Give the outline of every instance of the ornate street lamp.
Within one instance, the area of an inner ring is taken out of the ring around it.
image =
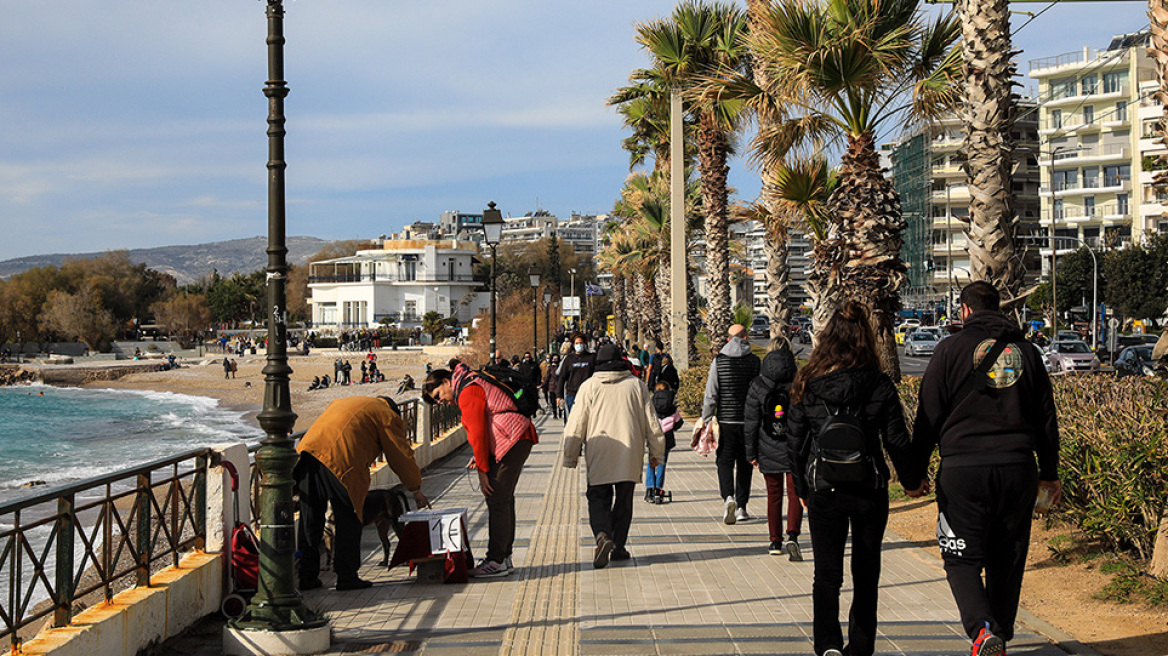
[[[497,210],[495,202],[491,201],[483,212],[482,225],[484,233],[484,242],[491,248],[490,295],[490,351],[489,360],[490,364],[495,364],[497,348],[496,341],[496,271],[497,247],[501,239],[504,222],[501,211]]]
[[[263,409],[257,418],[266,435],[256,456],[256,463],[260,473],[260,557],[258,589],[244,615],[228,625],[228,631],[291,632],[296,631],[327,635],[326,621],[306,607],[294,585],[294,559],[296,548],[292,471],[298,457],[290,438],[297,415],[291,410],[289,368],[287,361],[287,339],[285,213],[284,100],[289,90],[283,76],[283,0],[267,0],[268,79],[263,91],[269,105],[267,136],[269,148],[268,173],[267,358]]]
[[[538,350],[538,335],[537,331],[538,317],[539,286],[541,277],[537,269],[533,267],[529,269],[529,281],[533,291],[533,344],[532,353],[533,359],[537,356]]]

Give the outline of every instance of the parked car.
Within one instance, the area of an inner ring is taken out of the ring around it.
[[[897,344],[904,345],[906,340],[906,335],[917,327],[904,324],[901,324],[894,329],[894,337]]]
[[[1038,353],[1045,369],[1048,374],[1053,373],[1054,369],[1052,362],[1044,350],[1036,344],[1031,343]]]
[[[914,331],[906,337],[905,344],[905,352],[906,356],[932,355],[936,346],[940,341],[939,336],[931,331],[919,329]]]
[[[926,332],[935,336],[939,340],[943,339],[948,332],[938,326],[926,326],[924,327],[920,327],[913,331],[913,334],[920,332]]]
[[[1148,344],[1155,345],[1157,337],[1153,335],[1118,335],[1116,338],[1116,356],[1125,349],[1132,346]],[[1096,354],[1100,361],[1109,361],[1112,353],[1105,342],[1096,349]]]
[[[1082,341],[1082,336],[1077,331],[1067,330],[1059,330],[1055,339],[1055,341]]]
[[[1114,364],[1116,377],[1131,376],[1156,376],[1152,358],[1153,346],[1142,344],[1135,346],[1129,346],[1121,351]]]
[[[1086,343],[1078,340],[1072,341],[1055,341],[1045,350],[1053,366],[1053,373],[1078,373],[1099,371],[1100,361],[1091,350]]]
[[[749,329],[749,333],[750,337],[759,338],[766,338],[770,336],[770,321],[766,316],[760,315],[755,317]]]

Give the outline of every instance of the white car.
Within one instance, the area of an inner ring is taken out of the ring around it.
[[[939,336],[930,331],[922,329],[918,329],[905,336],[905,356],[932,355],[936,346],[940,341]]]
[[[1054,372],[1054,366],[1047,354],[1039,345],[1031,343],[1037,351],[1045,369],[1048,374]]]

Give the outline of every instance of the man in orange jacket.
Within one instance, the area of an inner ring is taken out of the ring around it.
[[[420,489],[422,476],[405,433],[405,426],[395,403],[387,397],[352,397],[334,400],[313,424],[296,448],[301,455],[293,474],[300,492],[300,520],[299,538],[301,557],[299,576],[300,590],[307,590],[322,587],[319,577],[320,549],[327,505],[331,502],[335,516],[334,566],[337,575],[336,590],[365,589],[373,584],[358,577],[362,523],[361,510],[370,485],[370,467],[383,453],[388,465],[412,493],[418,508],[429,506],[428,501]]]

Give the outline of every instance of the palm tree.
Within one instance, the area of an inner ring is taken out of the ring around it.
[[[637,25],[637,42],[656,59],[656,67],[670,87],[681,89],[696,118],[697,128],[697,145],[704,208],[706,213],[705,234],[709,308],[706,327],[712,343],[717,344],[724,340],[730,319],[727,159],[731,149],[731,137],[738,128],[741,104],[737,101],[712,98],[702,92],[701,80],[718,72],[741,71],[746,64],[745,36],[747,29],[746,17],[734,5],[718,2],[708,4],[694,0],[687,0],[676,7],[670,18]]]
[[[826,206],[831,222],[818,244],[816,268],[810,278],[828,300],[856,298],[870,307],[881,350],[882,367],[894,378],[899,378],[899,365],[892,333],[893,318],[900,307],[899,290],[906,280],[904,265],[899,256],[904,225],[896,192],[881,171],[874,137],[885,122],[900,118],[931,118],[957,103],[957,58],[952,46],[957,36],[957,24],[947,15],[927,24],[921,21],[918,0],[780,0],[761,18],[762,29],[749,35],[753,54],[765,70],[767,89],[741,75],[723,82],[725,93],[784,117],[755,138],[756,154],[771,163],[816,138],[843,138],[846,145],[837,186]],[[911,102],[901,102],[911,89]]]
[[[1025,299],[1019,295],[1025,270],[1013,242],[1019,219],[1016,215],[1011,185],[1014,141],[1011,134],[1017,114],[1013,90],[1015,70],[1012,55],[1008,0],[959,0],[956,4],[961,21],[964,92],[963,112],[966,135],[963,149],[966,161],[964,165],[970,188],[969,220],[966,229],[972,277],[995,285],[1002,293],[1003,307],[1018,307]],[[1149,0],[1153,4],[1161,0]]]
[[[668,174],[670,167],[670,90],[661,72],[654,69],[636,69],[630,76],[630,84],[617,90],[607,101],[608,105],[617,107],[623,118],[624,126],[632,131],[631,135],[622,141],[622,147],[630,153],[630,170],[644,163],[646,155],[652,153],[654,160],[654,172]]]

